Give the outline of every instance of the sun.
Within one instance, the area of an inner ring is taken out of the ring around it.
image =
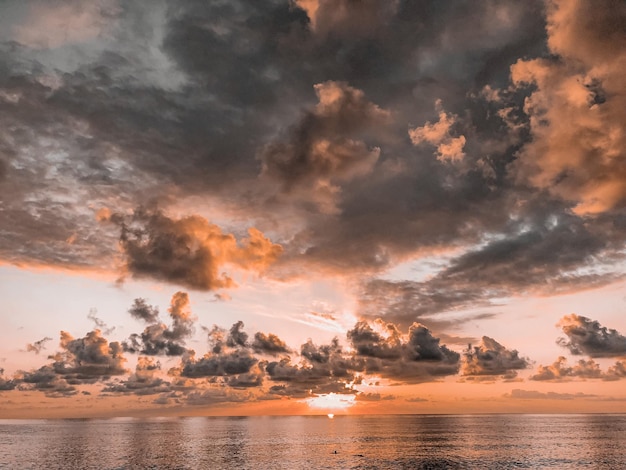
[[[318,409],[331,410],[346,410],[355,404],[355,395],[349,395],[333,393],[328,394],[324,394],[309,398],[305,400],[309,407]],[[330,418],[334,417],[334,413],[328,413],[328,417]]]

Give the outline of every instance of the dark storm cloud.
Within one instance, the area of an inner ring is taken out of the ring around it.
[[[513,380],[517,375],[517,371],[527,369],[530,365],[529,358],[521,357],[517,350],[510,350],[493,339],[484,335],[481,344],[472,348],[470,344],[464,354],[465,356],[461,370],[461,375],[473,380],[492,379],[496,376],[500,376],[506,380]]]
[[[614,329],[608,329],[602,326],[599,322],[580,315],[572,314],[563,317],[558,324],[567,338],[559,338],[557,342],[561,346],[568,348],[571,353],[577,355],[587,355],[591,357],[607,357],[626,356],[626,338]]]
[[[194,332],[195,319],[190,310],[188,293],[183,292],[176,292],[172,297],[168,311],[173,323],[169,327],[158,319],[158,310],[146,303],[144,299],[135,299],[134,303],[129,312],[132,316],[138,316],[147,321],[152,321],[141,334],[133,334],[123,344],[124,350],[133,353],[138,353],[151,356],[155,355],[180,356],[187,352],[185,342]]]
[[[35,343],[30,343],[26,345],[26,351],[29,352],[34,352],[35,354],[39,354],[43,348],[44,350],[45,348],[45,343],[52,340],[53,339],[49,337],[45,337],[40,340],[33,342]]]
[[[237,241],[233,234],[224,234],[219,227],[198,216],[190,216],[180,219],[171,219],[159,210],[136,209],[131,218],[116,214],[110,215],[109,220],[121,228],[120,243],[126,259],[126,270],[132,275],[138,277],[149,277],[200,290],[211,290],[231,287],[235,285],[231,278],[220,272],[224,264],[229,263],[248,270],[261,270],[275,261],[282,251],[280,245],[274,244],[253,227],[249,229],[248,238]]]

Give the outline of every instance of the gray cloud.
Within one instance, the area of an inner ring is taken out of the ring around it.
[[[461,370],[461,374],[468,378],[477,379],[492,378],[495,376],[500,376],[506,380],[514,379],[517,375],[517,371],[525,369],[529,367],[530,363],[529,359],[520,356],[518,351],[508,349],[490,337],[483,336],[481,343],[472,348],[470,344],[464,354],[465,358]]]
[[[140,356],[138,360],[134,373],[129,376],[126,380],[108,383],[101,391],[102,394],[131,394],[140,396],[166,393],[172,390],[171,383],[166,381],[159,377],[155,376],[156,372],[161,370],[161,364],[157,361],[155,362],[153,358]]]
[[[123,349],[121,344],[117,342],[110,342],[102,336],[100,330],[96,329],[87,333],[85,337],[79,338],[74,338],[68,333],[62,330],[60,342],[61,351],[52,356],[54,360],[53,367],[55,372],[65,378],[71,383],[91,383],[110,376],[121,375],[126,373],[124,366],[126,360],[123,355]]]
[[[137,308],[144,319],[154,322],[147,326],[141,334],[132,334],[123,344],[124,350],[133,353],[138,353],[152,356],[164,354],[170,356],[179,356],[187,352],[185,341],[193,334],[195,318],[191,313],[189,306],[189,298],[187,293],[178,291],[173,295],[168,312],[173,322],[169,327],[158,320],[158,310],[154,307],[149,306],[143,299],[136,299],[129,312],[134,316],[138,315]]]
[[[73,2],[60,2],[57,11],[40,4],[31,14],[15,6],[7,9],[0,39],[0,106],[5,137],[0,148],[3,234],[0,255],[6,262],[113,270],[117,243],[114,226],[98,224],[93,215],[104,206],[121,215],[156,201],[166,209],[177,197],[195,196],[227,203],[240,220],[251,220],[283,245],[278,277],[309,269],[370,275],[416,255],[453,248],[468,251],[454,259],[433,282],[415,287],[431,312],[488,304],[493,297],[535,289],[554,291],[609,282],[619,273],[610,269],[583,276],[578,270],[610,261],[624,244],[623,213],[611,193],[592,193],[605,171],[597,158],[583,158],[585,171],[566,176],[551,190],[534,177],[555,172],[536,159],[536,147],[547,140],[524,109],[525,98],[546,103],[574,73],[571,62],[580,59],[586,71],[605,61],[604,54],[590,54],[586,47],[602,52],[604,41],[598,31],[616,28],[600,7],[587,15],[583,6],[565,11],[584,34],[578,40],[541,1],[461,2],[453,8],[433,2],[255,2],[235,0],[226,4],[191,1],[175,8],[165,2],[123,4],[104,15],[95,7],[82,12],[94,21],[62,35],[53,19],[62,14],[70,25],[78,13]],[[140,210],[116,219],[122,232],[123,260],[129,274],[203,290],[231,286],[214,245],[202,244],[208,234],[227,237],[224,231],[193,218],[174,219],[157,211]],[[432,148],[413,147],[408,130],[431,130],[444,117],[455,127],[441,139],[421,139],[439,147],[464,136],[463,159],[453,166],[432,156]],[[607,65],[607,73],[588,82],[587,94],[596,96],[603,123],[621,122],[620,101],[613,92],[619,65]],[[279,249],[256,231],[231,263],[251,271],[274,266]],[[554,85],[517,74],[509,87],[510,66],[523,56],[530,67],[541,62],[554,77]],[[572,209],[578,200],[569,193],[582,182],[584,200],[606,202],[591,226]],[[419,318],[408,311],[401,319],[406,326]],[[200,223],[202,237],[189,228]],[[439,301],[449,292],[450,303]],[[535,81],[536,91],[524,86]]]
[[[17,383],[15,380],[6,378],[4,376],[4,369],[0,367],[0,392],[3,391],[7,391],[15,389],[17,385]]]
[[[131,308],[127,311],[133,318],[139,319],[147,323],[154,323],[158,320],[159,316],[159,312],[158,307],[152,306],[147,303],[146,299],[140,298],[136,298]]]
[[[563,317],[558,324],[567,338],[559,338],[557,342],[561,346],[568,348],[572,354],[579,355],[583,354],[593,357],[607,357],[626,356],[626,338],[616,330],[604,327],[598,322],[583,316],[572,314]]]
[[[254,336],[254,340],[251,345],[252,348],[255,352],[273,355],[284,354],[290,353],[292,351],[287,347],[286,343],[273,333],[266,334],[258,331]]]
[[[79,392],[76,387],[70,384],[68,380],[61,376],[53,366],[47,365],[36,370],[27,372],[22,372],[21,376],[18,380],[20,390],[35,390],[43,392],[47,396],[53,398],[62,398],[75,395]]]

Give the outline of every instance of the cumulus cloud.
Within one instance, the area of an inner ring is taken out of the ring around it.
[[[437,156],[437,160],[455,162],[463,159],[465,155],[463,149],[466,142],[465,136],[461,135],[457,137],[453,137],[453,127],[457,122],[458,117],[445,112],[442,105],[441,100],[437,100],[435,106],[439,116],[439,120],[433,123],[427,122],[424,126],[415,128],[409,130],[409,135],[413,144],[418,145],[422,143],[427,143],[436,147],[435,155]]]
[[[140,298],[136,298],[131,308],[127,311],[133,318],[139,319],[147,323],[153,323],[157,321],[159,317],[159,312],[158,307],[152,306],[147,303],[146,299]]]
[[[94,329],[81,338],[75,338],[67,332],[61,331],[60,337],[59,350],[48,357],[52,362],[30,371],[19,371],[12,383],[21,391],[35,390],[44,392],[47,396],[55,398],[71,396],[79,393],[78,385],[93,384],[107,380],[114,376],[121,376],[127,373],[125,367],[126,359],[123,354],[123,348],[119,342],[110,342],[104,337],[99,329]]]
[[[525,369],[529,367],[530,363],[528,359],[520,356],[517,350],[510,350],[505,347],[492,338],[483,335],[481,343],[472,348],[470,344],[464,354],[465,358],[461,370],[461,374],[466,377],[475,379],[492,378],[495,376],[500,376],[506,380],[514,379],[517,375],[517,371]]]
[[[152,322],[144,330],[141,334],[132,334],[123,344],[124,350],[133,353],[138,353],[151,356],[156,355],[180,356],[186,352],[185,341],[193,334],[195,318],[191,314],[189,297],[187,293],[178,291],[172,296],[168,312],[173,322],[169,327],[160,321],[158,317],[158,309],[147,304],[144,299],[135,299],[134,304],[128,312],[133,316]]]
[[[356,357],[364,360],[364,372],[402,382],[415,383],[431,381],[437,378],[456,374],[459,369],[460,355],[444,346],[439,344],[439,339],[434,337],[429,329],[420,324],[415,323],[409,327],[407,335],[401,334],[395,325],[379,321],[374,323],[374,328],[365,322],[358,322],[353,329],[347,332],[347,336],[352,346],[356,351]]]
[[[261,271],[274,262],[282,252],[281,246],[273,243],[255,228],[248,229],[248,237],[238,241],[233,234],[224,234],[219,227],[198,216],[190,216],[179,219],[171,219],[159,210],[137,209],[130,218],[119,214],[110,215],[109,220],[121,228],[120,243],[125,259],[125,268],[132,276],[147,277],[178,284],[197,290],[212,290],[232,287],[236,284],[230,277],[219,271],[227,264],[246,270]]]
[[[23,391],[30,390],[35,390],[43,392],[47,396],[53,398],[62,398],[75,395],[79,392],[76,387],[63,377],[59,375],[53,366],[45,365],[36,370],[20,373],[18,379],[19,385],[19,389]]]
[[[591,357],[613,357],[626,355],[626,337],[620,334],[617,330],[604,327],[598,322],[583,316],[573,314],[562,317],[557,326],[562,328],[563,332],[568,338],[559,338],[557,342],[562,347],[568,348],[571,353],[577,355],[587,355]]]
[[[122,345],[118,342],[110,342],[103,337],[100,330],[96,329],[89,332],[83,338],[74,338],[67,332],[61,331],[60,345],[61,351],[52,356],[54,360],[53,367],[56,373],[75,383],[88,383],[111,376],[126,374],[124,366],[126,359],[123,355]]]
[[[567,381],[573,378],[586,379],[591,379],[602,378],[603,374],[598,363],[592,359],[586,360],[580,360],[573,366],[568,366],[566,357],[560,356],[552,365],[546,366],[540,365],[537,370],[536,374],[532,375],[529,379],[535,381]]]
[[[211,329],[205,328],[208,334],[210,351],[200,358],[196,358],[192,352],[184,357],[177,372],[180,376],[193,379],[206,378],[209,382],[226,385],[232,388],[244,389],[261,387],[264,382],[266,361],[262,361],[255,353],[263,355],[274,355],[290,352],[285,343],[274,334],[255,333],[253,342],[248,341],[249,335],[244,330],[244,324],[241,320],[234,323],[228,331],[215,325]]]
[[[271,333],[267,334],[260,332],[254,334],[254,339],[251,346],[254,351],[258,353],[263,353],[272,355],[285,354],[289,353],[290,351],[285,342],[275,335]]]
[[[316,345],[310,340],[301,345],[300,352],[302,360],[298,363],[293,363],[290,357],[285,357],[279,360],[267,362],[262,364],[270,381],[283,382],[282,385],[271,387],[268,393],[294,397],[305,397],[310,395],[331,393],[348,394],[355,394],[354,384],[359,382],[358,372],[363,371],[363,361],[344,351],[336,337],[328,344]]]
[[[511,76],[514,86],[521,87],[531,85],[535,87],[526,101],[524,109],[530,118],[530,130],[533,140],[521,150],[515,168],[518,177],[537,187],[544,189],[575,204],[573,210],[580,215],[594,215],[623,206],[626,193],[625,155],[626,137],[621,130],[626,122],[626,100],[623,90],[623,77],[626,72],[626,4],[609,0],[598,2],[551,0],[547,2],[547,42],[553,58],[521,59],[511,67]]]

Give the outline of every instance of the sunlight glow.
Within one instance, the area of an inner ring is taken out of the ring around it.
[[[310,398],[305,400],[309,407],[321,409],[347,409],[355,404],[355,395],[346,395],[333,393],[329,393]]]

